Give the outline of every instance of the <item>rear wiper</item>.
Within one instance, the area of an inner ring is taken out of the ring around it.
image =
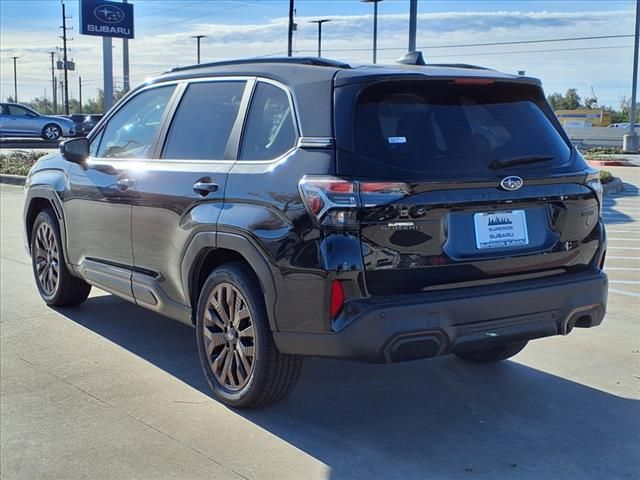
[[[494,160],[487,166],[491,169],[497,169],[504,168],[512,166],[529,164],[552,160],[556,158],[554,156],[546,155],[535,155],[531,156],[526,156],[507,159]]]

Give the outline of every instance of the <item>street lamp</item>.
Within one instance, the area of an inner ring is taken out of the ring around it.
[[[378,14],[378,3],[383,0],[360,0],[364,3],[374,3],[374,13],[373,36],[373,64],[377,64],[377,36]]]
[[[14,80],[14,102],[18,104],[17,93],[17,82],[16,63],[18,58],[21,58],[17,56],[14,56],[10,58],[14,59],[13,60]]]
[[[310,21],[310,23],[317,23],[318,25],[318,52],[317,56],[321,58],[321,51],[322,31],[322,24],[331,21],[330,19],[322,19],[318,20]]]
[[[197,35],[190,37],[197,40],[197,64],[201,64],[201,40],[202,38],[206,38],[206,35]]]
[[[632,91],[630,117],[630,125],[629,134],[624,135],[623,140],[623,152],[637,152],[639,148],[639,137],[635,129],[636,125],[636,102],[637,88],[638,66],[639,43],[640,37],[640,0],[636,0],[636,8],[634,50],[633,68]]]

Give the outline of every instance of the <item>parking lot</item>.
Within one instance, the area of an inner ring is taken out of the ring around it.
[[[307,359],[298,385],[289,399],[274,407],[248,412],[230,410],[211,398],[199,367],[193,329],[94,289],[91,298],[77,309],[49,310],[38,297],[22,242],[21,217],[23,196],[21,187],[1,185],[1,254],[0,343],[1,475],[3,479],[288,479],[302,480],[323,479],[633,479],[640,478],[640,199],[640,168],[621,167],[609,169],[627,183],[623,192],[605,197],[609,242],[606,269],[610,277],[609,310],[602,327],[535,341],[512,360],[495,365],[470,365],[451,357],[393,365],[370,365],[319,359]]]

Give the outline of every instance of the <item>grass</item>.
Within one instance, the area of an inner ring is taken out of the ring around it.
[[[15,152],[5,153],[0,152],[0,174],[20,175],[25,176],[27,175],[31,167],[35,164],[38,159],[47,154],[47,152],[39,151],[13,151]]]
[[[605,184],[611,182],[614,178],[610,171],[602,170],[599,172],[601,184]]]
[[[581,153],[588,155],[616,154],[624,154],[624,153],[621,147],[605,146],[594,146],[596,147],[591,147],[584,149],[580,149]]]

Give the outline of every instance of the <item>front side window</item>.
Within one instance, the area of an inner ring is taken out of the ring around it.
[[[260,82],[257,86],[253,97],[243,138],[240,159],[245,160],[264,160],[275,159],[290,150],[295,144],[297,135],[288,96],[285,91],[271,84]]]
[[[237,117],[245,86],[245,81],[217,81],[211,82],[190,84],[181,100],[169,130],[162,154],[162,158],[173,159],[212,160],[223,159],[230,135]]]
[[[171,85],[147,90],[136,95],[125,103],[114,115],[109,121],[104,130],[100,144],[97,150],[97,156],[103,158],[148,158],[151,153],[151,148],[165,110],[176,86]]]
[[[23,107],[15,105],[8,105],[8,107],[9,115],[16,116],[29,116],[31,117],[36,116],[35,112],[29,110]]]

